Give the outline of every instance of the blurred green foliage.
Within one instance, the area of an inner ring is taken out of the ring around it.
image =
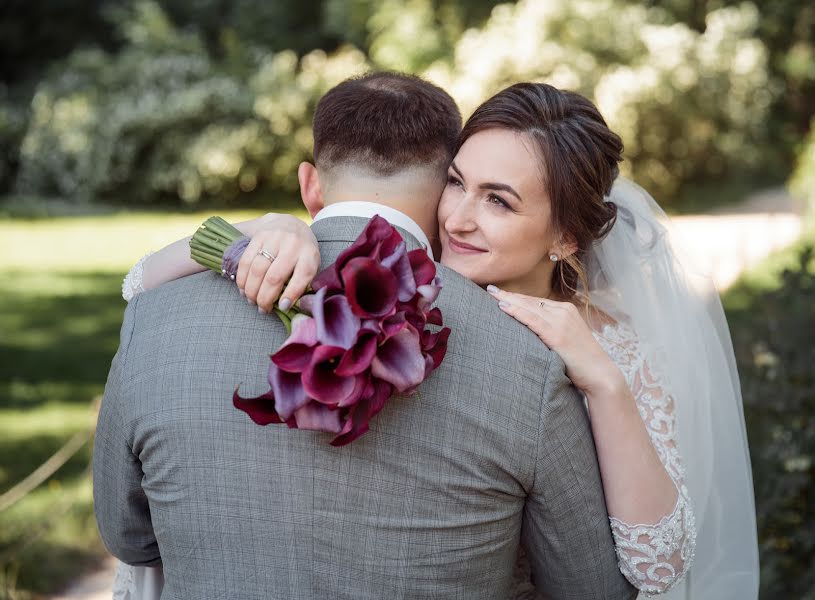
[[[579,91],[594,99],[627,146],[625,170],[669,207],[692,190],[751,177],[785,179],[815,110],[815,10],[806,3],[783,0],[755,3],[720,0],[593,0],[496,4],[495,0],[287,0],[269,3],[258,0],[161,0],[82,0],[76,11],[65,1],[15,0],[1,7],[0,50],[17,60],[0,71],[0,193],[66,197],[72,201],[167,206],[217,205],[276,206],[296,189],[295,165],[310,156],[310,122],[318,96],[340,80],[375,67],[419,73],[448,88],[466,112],[501,87],[519,80],[541,80]]]
[[[790,189],[797,196],[808,201],[808,211],[810,219],[815,219],[815,119],[813,119],[809,135],[802,141],[799,147],[798,156],[796,167],[790,181]]]
[[[815,593],[815,370],[815,349],[811,337],[815,327],[815,235],[809,234],[795,251],[786,251],[782,261],[788,265],[770,288],[750,284],[748,276],[725,296],[741,380],[753,469],[761,563],[761,598],[813,598]]]

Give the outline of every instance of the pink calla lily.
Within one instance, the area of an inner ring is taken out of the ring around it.
[[[354,344],[361,325],[360,319],[354,312],[348,298],[342,295],[335,295],[327,297],[327,289],[323,288],[318,291],[312,302],[312,312],[316,327],[316,336],[321,344],[348,349]]]
[[[391,384],[400,392],[418,385],[423,380],[425,365],[420,346],[420,338],[414,327],[406,327],[383,343],[380,347],[372,363],[371,372],[373,376]]]
[[[312,402],[295,411],[295,421],[299,429],[313,430],[336,433],[340,433],[342,429],[342,424],[339,411],[330,409],[317,403]]]
[[[295,411],[307,404],[310,400],[305,390],[302,382],[300,373],[292,373],[281,370],[275,364],[271,364],[269,370],[269,380],[274,397],[276,411],[284,421],[290,419]]]

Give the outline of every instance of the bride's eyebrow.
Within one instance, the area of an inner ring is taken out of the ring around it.
[[[506,184],[487,182],[479,185],[479,189],[503,191],[507,192],[513,195],[521,202],[523,201],[519,194],[510,186]],[[462,181],[466,181],[460,170],[453,161],[450,166],[461,179]]]
[[[450,166],[453,170],[460,178],[463,182],[465,179],[463,175],[460,170],[455,163],[456,162],[451,162]]]

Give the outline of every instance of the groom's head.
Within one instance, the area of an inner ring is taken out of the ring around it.
[[[315,164],[301,163],[298,173],[303,201],[312,216],[325,205],[350,200],[375,201],[400,210],[415,220],[431,238],[437,235],[436,208],[445,184],[447,168],[452,159],[461,125],[461,117],[455,102],[444,90],[418,77],[388,72],[378,72],[344,81],[325,94],[317,105],[313,126]]]

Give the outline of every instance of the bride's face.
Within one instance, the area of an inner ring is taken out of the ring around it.
[[[550,200],[542,185],[540,160],[533,150],[532,142],[521,134],[501,129],[489,129],[474,134],[463,144],[448,170],[448,181],[440,201],[438,213],[442,254],[440,262],[480,285],[493,284],[508,290],[534,294],[551,275],[554,265],[547,257],[554,248],[555,237],[551,223]]]

